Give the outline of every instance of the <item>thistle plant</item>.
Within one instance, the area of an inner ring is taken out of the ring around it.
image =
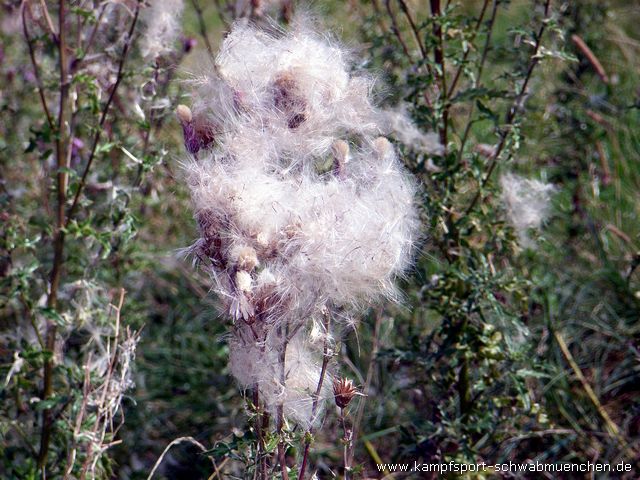
[[[385,112],[376,109],[369,97],[374,78],[352,71],[352,60],[346,49],[314,32],[305,17],[296,18],[288,31],[268,31],[236,22],[220,48],[213,73],[194,79],[193,107],[180,106],[177,111],[190,157],[184,161],[187,183],[191,191],[200,237],[187,251],[209,272],[224,313],[232,320],[229,341],[231,371],[242,388],[253,392],[252,404],[263,417],[274,418],[278,442],[278,458],[283,478],[288,478],[285,450],[287,424],[295,424],[310,432],[316,427],[326,399],[331,397],[331,365],[327,366],[344,327],[353,328],[362,309],[378,298],[398,299],[395,279],[407,270],[419,235],[415,184],[401,165],[391,143],[383,136]],[[259,475],[265,478],[267,468],[263,461]],[[261,419],[261,436],[269,422]],[[258,458],[267,454],[259,449]]]
[[[112,463],[106,452],[119,443],[117,435],[124,421],[123,400],[134,385],[133,366],[139,335],[126,308],[125,293],[133,264],[128,261],[136,233],[137,193],[150,193],[159,188],[145,183],[146,176],[164,157],[164,148],[154,139],[171,109],[175,91],[170,90],[172,74],[188,50],[178,43],[179,2],[172,2],[173,10],[168,14],[139,1],[115,2],[24,2],[3,2],[2,32],[3,56],[2,84],[9,86],[12,95],[2,96],[2,112],[16,115],[17,122],[2,122],[1,136],[13,140],[3,145],[0,244],[3,261],[0,297],[0,356],[3,367],[0,402],[0,470],[5,478],[105,478],[111,475]]]

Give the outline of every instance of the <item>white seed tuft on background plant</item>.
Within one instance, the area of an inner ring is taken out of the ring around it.
[[[183,0],[153,0],[149,7],[143,10],[141,16],[146,28],[141,40],[141,49],[143,56],[149,60],[153,60],[162,55],[169,53],[174,50],[175,43],[180,33],[180,27],[181,18],[184,6]]]
[[[444,155],[444,147],[440,141],[437,133],[433,132],[424,132],[417,127],[409,115],[406,105],[401,105],[394,109],[384,110],[381,115],[381,122],[384,127],[384,132],[394,136],[397,140],[418,152],[424,153],[428,155],[439,156]]]
[[[351,323],[354,315],[379,297],[398,299],[395,280],[409,268],[419,228],[414,181],[404,169],[388,139],[379,136],[386,128],[379,121],[383,114],[371,104],[372,77],[352,73],[350,53],[323,35],[316,34],[302,16],[294,20],[290,31],[270,33],[238,21],[225,40],[216,59],[215,71],[194,81],[193,107],[179,106],[177,112],[190,156],[184,164],[201,236],[190,250],[211,272],[214,287],[234,323],[229,343],[231,371],[243,388],[258,388],[260,398],[273,413],[280,404],[288,418],[309,427],[313,420],[312,404],[320,376],[324,345],[333,343],[333,330]],[[330,379],[319,396],[323,399],[331,396]],[[335,323],[327,332],[327,315]]]
[[[512,173],[506,173],[500,177],[501,193],[501,200],[506,210],[507,216],[509,221],[515,229],[522,246],[527,247],[532,245],[529,231],[532,229],[536,230],[540,229],[550,213],[551,205],[551,197],[555,189],[553,185],[536,180],[528,179]]]

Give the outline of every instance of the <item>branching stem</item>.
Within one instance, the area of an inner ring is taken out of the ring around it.
[[[323,348],[323,361],[317,387],[313,399],[311,417],[311,425],[307,433],[304,444],[304,449],[302,463],[299,471],[298,480],[303,480],[305,475],[312,438],[314,431],[314,425],[318,409],[320,396],[329,361],[331,357],[329,342],[330,322],[331,318],[330,313],[327,312],[324,317],[325,321],[324,322],[325,336]]]
[[[543,38],[550,16],[550,12],[551,0],[546,0],[544,12],[545,16],[539,29],[535,37],[535,42],[534,51],[530,59],[528,67],[521,87],[517,95],[506,116],[505,123],[508,127],[500,133],[500,140],[492,157],[486,174],[481,182],[475,195],[463,217],[466,217],[475,207],[480,198],[482,191],[490,179],[499,158],[505,146],[514,121],[524,101],[527,91],[528,85],[532,77],[533,72],[539,61],[539,54]]]

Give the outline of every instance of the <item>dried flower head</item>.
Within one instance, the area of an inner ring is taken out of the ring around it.
[[[352,380],[345,378],[341,378],[339,379],[335,379],[333,383],[333,387],[334,399],[337,406],[342,409],[347,407],[350,403],[355,395],[358,393],[357,390],[353,384]]]

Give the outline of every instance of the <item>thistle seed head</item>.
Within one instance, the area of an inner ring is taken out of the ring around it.
[[[341,378],[339,379],[335,379],[333,383],[333,389],[335,402],[338,407],[342,409],[347,407],[350,403],[354,396],[358,394],[357,390],[353,384],[352,380],[345,378]]]
[[[379,297],[398,299],[395,279],[409,268],[420,226],[415,200],[416,187],[388,139],[377,136],[385,129],[378,122],[381,113],[371,104],[372,78],[354,70],[348,51],[312,30],[306,21],[298,19],[289,31],[275,33],[238,21],[223,43],[213,70],[196,81],[193,110],[179,106],[177,113],[183,127],[189,158],[184,162],[201,236],[190,249],[212,276],[212,284],[234,322],[229,342],[231,370],[243,388],[258,388],[267,409],[274,413],[281,404],[287,416],[306,426],[319,417],[312,414],[324,353],[323,344],[336,338],[345,324],[350,325],[364,307]],[[350,381],[342,380],[336,384],[336,404],[346,406],[357,392]],[[334,174],[316,168],[333,156]],[[331,381],[327,381],[319,402],[331,398]],[[286,351],[283,380],[279,352]],[[283,332],[296,332],[294,339],[288,338]],[[326,329],[327,315],[334,319]]]

